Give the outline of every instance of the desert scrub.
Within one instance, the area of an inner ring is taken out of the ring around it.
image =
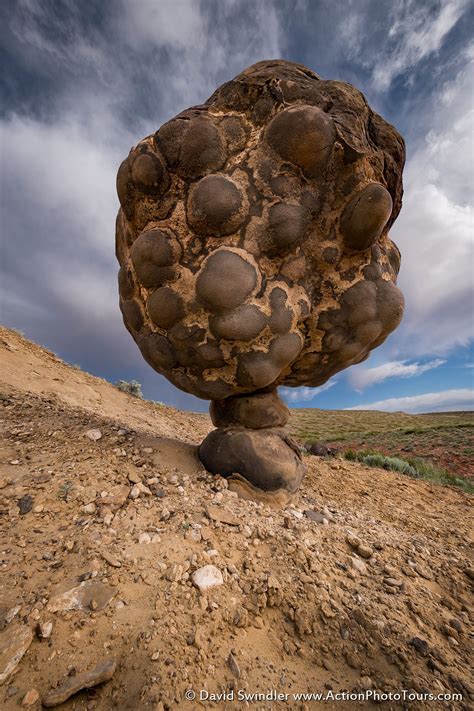
[[[373,467],[377,467],[396,472],[418,479],[422,479],[436,484],[457,486],[468,493],[474,493],[474,486],[467,480],[462,479],[449,472],[443,468],[439,467],[428,461],[420,458],[408,458],[405,460],[398,457],[390,457],[377,452],[348,450],[343,454],[347,460],[361,463]]]
[[[369,466],[382,468],[386,470],[394,471],[400,473],[405,474],[414,478],[419,478],[417,471],[408,462],[396,457],[391,457],[375,452],[355,452],[352,450],[347,450],[344,455],[347,460],[363,463]]]
[[[143,398],[143,394],[142,392],[141,385],[138,381],[134,380],[128,381],[124,380],[120,380],[115,383],[115,387],[121,391],[127,393],[132,396],[139,398]]]

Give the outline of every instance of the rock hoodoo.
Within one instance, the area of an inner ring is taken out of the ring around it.
[[[119,168],[116,184],[120,201],[116,235],[121,310],[127,327],[148,363],[179,388],[211,402],[211,415],[216,428],[201,445],[199,455],[208,470],[240,482],[241,490],[293,494],[305,473],[298,449],[286,434],[287,409],[277,397],[277,385],[319,387],[338,371],[364,360],[400,323],[404,300],[396,285],[401,255],[387,233],[401,209],[404,141],[394,128],[371,110],[362,94],[348,83],[323,80],[303,65],[277,60],[258,62],[218,89],[204,105],[187,109],[137,144]]]

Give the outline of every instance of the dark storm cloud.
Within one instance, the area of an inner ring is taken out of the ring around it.
[[[207,405],[178,391],[147,366],[123,326],[117,304],[113,233],[117,201],[114,184],[117,166],[133,144],[183,108],[204,101],[216,87],[249,64],[264,58],[283,57],[307,64],[324,77],[353,82],[365,92],[370,102],[408,135],[410,151],[425,168],[435,164],[437,174],[420,183],[413,164],[407,174],[420,201],[407,209],[401,243],[418,260],[413,235],[419,228],[419,204],[429,220],[431,191],[435,188],[438,210],[435,230],[455,221],[459,239],[451,241],[450,261],[465,260],[465,229],[471,213],[460,211],[462,189],[454,158],[442,152],[447,139],[464,146],[467,127],[450,127],[449,112],[466,110],[464,76],[470,57],[467,44],[468,4],[459,0],[440,2],[359,0],[355,2],[243,0],[149,0],[96,2],[23,0],[1,4],[2,68],[0,137],[2,154],[2,235],[0,305],[2,322],[25,330],[26,334],[93,372],[112,379],[134,377],[143,383],[146,395],[182,406],[204,409]],[[458,305],[466,296],[466,276],[462,270],[450,314],[442,316],[451,324],[450,335],[458,331],[464,343],[466,324]],[[435,316],[426,298],[414,288],[408,334]],[[428,334],[421,341],[428,352],[435,350]],[[437,95],[444,96],[445,108],[437,112]],[[429,152],[434,144],[438,147],[435,160]],[[434,140],[428,146],[425,135],[430,132]]]

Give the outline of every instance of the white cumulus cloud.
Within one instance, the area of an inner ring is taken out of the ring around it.
[[[405,378],[418,376],[432,369],[442,365],[447,361],[440,359],[435,359],[425,363],[410,363],[406,360],[392,361],[383,364],[372,368],[368,368],[364,367],[360,368],[355,367],[349,371],[349,382],[357,389],[361,390],[369,386],[382,382],[388,378],[399,377]]]
[[[337,380],[332,380],[316,388],[306,387],[295,388],[281,387],[279,390],[280,395],[289,403],[294,403],[302,401],[310,401],[323,392],[331,388],[336,384]]]

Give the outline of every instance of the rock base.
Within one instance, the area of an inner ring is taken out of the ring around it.
[[[306,471],[298,446],[289,436],[284,426],[288,420],[289,412],[278,396],[276,389],[228,398],[211,404],[210,410],[212,421],[218,427],[205,438],[199,449],[199,456],[208,472],[229,478],[229,487],[243,497],[266,501],[279,506],[288,502],[298,489]]]

